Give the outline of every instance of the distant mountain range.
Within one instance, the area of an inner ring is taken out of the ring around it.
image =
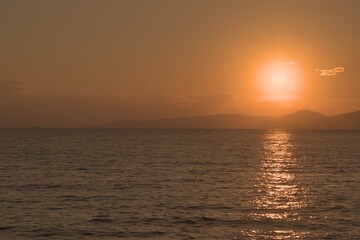
[[[320,113],[308,110],[302,110],[280,117],[254,116],[239,114],[225,114],[191,117],[184,117],[165,119],[153,120],[137,121],[129,119],[125,119],[98,126],[98,128],[164,128],[187,129],[360,129],[360,111],[331,116],[326,116]]]

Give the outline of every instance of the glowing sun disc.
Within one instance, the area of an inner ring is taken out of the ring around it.
[[[300,92],[301,84],[301,75],[299,65],[291,63],[287,61],[277,61],[265,65],[259,73],[259,85],[261,92],[262,97],[271,100],[271,99],[284,102],[289,101],[298,97]]]
[[[289,81],[289,77],[285,72],[278,70],[271,74],[270,78],[271,86],[277,89],[282,89],[286,87],[288,85]]]

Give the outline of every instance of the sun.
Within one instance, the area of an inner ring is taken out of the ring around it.
[[[269,80],[271,85],[274,89],[275,90],[280,90],[286,88],[288,85],[290,80],[288,75],[286,72],[279,70],[274,72],[269,76]]]
[[[269,100],[286,101],[289,99],[298,97],[298,94],[300,90],[300,80],[301,78],[299,69],[298,64],[292,61],[275,61],[262,68],[260,72],[260,79],[259,84],[261,91],[261,95]]]

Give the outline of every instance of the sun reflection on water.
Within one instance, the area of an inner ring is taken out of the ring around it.
[[[263,145],[263,153],[261,157],[261,166],[258,178],[260,184],[257,186],[261,193],[256,201],[257,208],[266,210],[273,209],[286,209],[291,210],[303,207],[307,204],[299,199],[298,200],[299,191],[301,190],[295,182],[296,173],[299,168],[297,165],[296,159],[294,156],[294,147],[291,141],[289,133],[284,132],[275,132],[264,136]],[[270,218],[275,215],[269,214]],[[277,219],[280,216],[276,216]]]
[[[289,133],[282,131],[278,131],[265,134],[263,140],[262,153],[260,157],[259,168],[256,178],[257,183],[255,187],[257,192],[257,196],[251,203],[256,210],[249,216],[254,220],[268,225],[271,230],[267,229],[259,230],[253,230],[252,234],[247,235],[267,236],[267,239],[303,239],[308,233],[285,228],[289,223],[301,220],[299,212],[303,208],[307,206],[306,197],[306,190],[299,185],[298,177],[301,169],[294,154],[296,149]],[[283,224],[285,229],[275,229],[273,223],[277,228]]]

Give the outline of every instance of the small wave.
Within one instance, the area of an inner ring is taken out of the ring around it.
[[[11,186],[11,188],[17,191],[32,191],[42,189],[51,189],[62,188],[63,186],[59,184],[26,184],[24,185],[15,185]]]
[[[85,168],[77,168],[74,170],[81,171],[87,171],[89,169]]]
[[[11,226],[0,226],[0,231],[4,231],[9,230],[15,228]]]
[[[188,219],[184,220],[179,220],[174,222],[177,224],[186,224],[193,225],[198,224],[198,222],[194,220]]]
[[[112,223],[114,220],[109,217],[111,216],[105,215],[99,215],[97,216],[96,216],[90,220],[89,221],[89,222],[104,223]]]

